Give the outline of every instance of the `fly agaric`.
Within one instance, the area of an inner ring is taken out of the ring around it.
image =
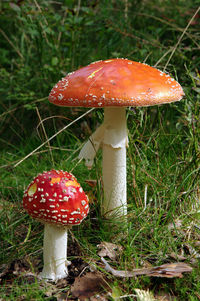
[[[79,157],[85,159],[87,168],[91,168],[96,153],[100,146],[103,148],[103,170],[104,202],[102,208],[102,212],[110,216],[117,208],[119,216],[126,215],[127,211],[126,180],[126,148],[128,145],[128,141],[125,110],[127,106],[150,106],[178,101],[185,95],[180,84],[168,75],[157,69],[142,63],[120,58],[95,62],[74,72],[70,73],[56,84],[51,91],[49,97],[49,101],[55,105],[76,107],[91,107],[104,108],[104,123],[93,133],[80,152]]]
[[[23,202],[23,206],[29,215],[43,223],[44,223],[44,240],[43,251],[44,265],[43,270],[40,275],[44,279],[52,281],[57,281],[58,279],[65,278],[68,274],[67,263],[67,229],[74,225],[79,225],[89,212],[88,198],[74,176],[70,173],[63,171],[51,170],[38,175],[28,186],[24,193]]]

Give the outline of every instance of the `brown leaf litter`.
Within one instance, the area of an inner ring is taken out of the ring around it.
[[[99,256],[102,257],[108,257],[112,260],[115,260],[117,256],[118,256],[120,252],[121,253],[123,249],[122,246],[118,245],[108,242],[101,242],[101,243],[97,245],[98,249],[100,249],[98,253]]]
[[[101,293],[105,290],[104,289],[108,290],[109,288],[108,284],[104,276],[99,272],[89,272],[84,275],[84,276],[76,278],[73,285],[71,287],[71,293],[73,297],[79,298],[79,300],[87,300],[91,297]]]

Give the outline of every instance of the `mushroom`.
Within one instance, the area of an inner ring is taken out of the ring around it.
[[[168,75],[157,69],[142,63],[120,58],[95,62],[74,72],[70,73],[56,84],[51,91],[49,97],[49,101],[54,104],[61,106],[75,106],[104,108],[104,123],[93,133],[80,152],[79,157],[85,159],[86,165],[91,169],[95,155],[101,145],[103,152],[103,164],[102,171],[103,175],[104,197],[102,208],[102,213],[108,216],[117,215],[122,216],[127,214],[126,168],[126,148],[128,145],[128,141],[125,110],[127,106],[149,106],[177,101],[183,97],[184,93],[180,84]]]
[[[34,178],[25,191],[23,198],[23,206],[29,215],[43,223],[44,223],[44,236],[43,253],[44,265],[40,277],[52,281],[57,281],[58,279],[65,278],[68,274],[67,265],[70,265],[67,261],[67,229],[74,225],[79,225],[89,212],[88,198],[74,176],[70,173],[63,171],[52,170],[50,171],[46,171]]]

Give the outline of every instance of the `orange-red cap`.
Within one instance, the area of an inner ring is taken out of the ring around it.
[[[96,107],[117,106],[148,106],[165,103],[168,103],[180,100],[184,95],[183,90],[179,83],[172,78],[167,74],[157,69],[142,63],[136,62],[126,59],[111,59],[92,63],[89,65],[69,74],[57,83],[51,91],[49,97],[49,101],[57,105],[64,106]]]

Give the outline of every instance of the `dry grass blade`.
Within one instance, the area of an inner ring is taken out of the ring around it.
[[[27,155],[15,164],[14,167],[16,167],[20,164],[25,160],[28,158],[41,148],[50,141],[66,129],[72,125],[85,116],[94,110],[94,108],[93,108],[89,110],[83,114],[67,125],[61,129],[52,136],[47,140],[40,145]]]
[[[166,19],[155,16],[149,14],[143,13],[137,13],[138,16],[145,17],[148,19],[151,18],[153,20],[155,20],[167,25],[168,26],[172,28],[172,29],[176,31],[181,32],[183,33],[185,29],[183,29],[175,24],[175,23],[168,21]],[[186,31],[185,34],[189,38],[193,41],[195,45],[199,48],[199,45],[197,41],[198,40],[200,39],[195,35]],[[198,13],[194,18],[194,19],[198,17]],[[191,24],[192,24],[194,20],[192,20]],[[171,50],[172,49],[168,50],[171,51]]]
[[[183,37],[187,31],[189,27],[199,12],[200,10],[200,5],[188,23],[180,37],[177,42],[172,51],[170,56],[165,65],[164,70],[165,71],[171,59],[175,52]]]
[[[34,0],[35,5],[40,13],[43,17],[44,19],[45,25],[48,26],[48,24],[47,20],[44,15],[42,11],[40,6],[36,0]],[[41,21],[39,23],[42,29],[43,34],[47,43],[48,45],[49,43],[49,39],[48,41],[47,35],[44,29],[44,27]]]
[[[36,111],[39,119],[40,121],[41,126],[46,140],[48,140],[48,137],[44,126],[43,119],[42,121],[41,117],[38,107],[36,107]],[[47,141],[49,151],[53,165],[54,165],[54,161],[52,152],[49,140],[48,143]]]
[[[159,42],[154,40],[154,41],[149,40],[151,39],[145,39],[135,35],[129,32],[123,30],[119,27],[116,27],[116,24],[113,24],[110,20],[108,21],[107,19],[107,23],[109,27],[119,33],[123,36],[132,38],[132,39],[140,41],[145,44],[148,44],[159,47],[161,46]]]
[[[21,53],[16,47],[14,44],[5,33],[1,28],[0,31],[0,32],[3,36],[8,42],[16,52],[19,56],[22,60],[23,59],[23,55]]]
[[[64,116],[58,115],[54,115],[49,117],[44,118],[41,120],[40,121],[37,126],[37,130],[39,126],[43,123],[45,123],[43,122],[54,118],[65,119],[70,121],[72,120]]]
[[[18,106],[12,109],[6,111],[0,115],[0,118],[4,117],[5,115],[10,114],[17,110],[25,107],[27,105],[20,105],[22,106]],[[29,105],[31,105],[36,103],[41,102],[47,99],[47,97],[42,97],[44,98],[38,99],[29,103]]]

